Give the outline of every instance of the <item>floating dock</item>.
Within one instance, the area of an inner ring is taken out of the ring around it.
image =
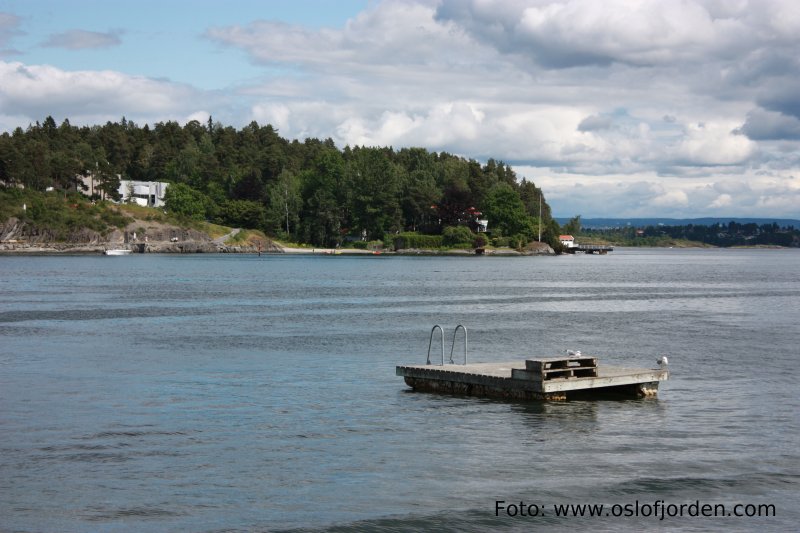
[[[623,368],[598,365],[597,357],[585,356],[530,359],[518,362],[396,366],[396,375],[403,377],[407,385],[419,391],[519,400],[553,400],[560,401],[579,398],[626,397],[639,398],[656,396],[660,381],[668,380],[669,374],[666,369]]]
[[[595,254],[595,253],[603,255],[609,253],[607,252],[613,251],[613,247],[608,245],[582,245],[578,244],[567,248],[564,250],[568,253],[574,254],[578,252],[582,252],[588,254]]]

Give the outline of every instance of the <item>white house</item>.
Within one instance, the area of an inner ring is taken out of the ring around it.
[[[568,248],[571,248],[575,247],[574,237],[570,235],[561,235],[560,234],[559,239],[562,244],[563,245]]]
[[[127,180],[120,180],[120,186],[118,190],[121,197],[121,203],[132,202],[142,206],[151,207],[160,207],[164,205],[164,194],[169,184],[164,182],[151,182]]]
[[[160,207],[164,205],[164,194],[169,184],[164,182],[155,182],[124,180],[120,179],[120,184],[118,190],[121,198],[120,203],[135,203],[142,206],[149,207]],[[84,176],[80,176],[84,186],[83,194],[90,197],[95,197],[95,195],[105,200],[105,192],[98,188],[99,182],[95,182],[94,175],[90,173]],[[122,176],[117,175],[118,179]]]

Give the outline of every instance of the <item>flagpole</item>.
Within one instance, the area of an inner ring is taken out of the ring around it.
[[[540,188],[539,209],[539,221],[538,228],[539,230],[538,241],[541,242],[541,227],[543,218],[542,213],[542,192]]]

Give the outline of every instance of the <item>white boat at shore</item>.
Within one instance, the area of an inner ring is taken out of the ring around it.
[[[131,253],[131,250],[125,249],[108,249],[104,251],[104,255],[114,256],[118,256],[127,255]]]

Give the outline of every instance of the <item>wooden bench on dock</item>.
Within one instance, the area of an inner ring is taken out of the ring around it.
[[[564,358],[552,358],[528,360],[525,361],[525,370],[519,369],[512,370],[512,378],[517,379],[531,379],[541,381],[549,381],[555,379],[563,379],[589,377],[597,377],[597,365],[598,359],[594,357],[584,356],[573,356]]]

